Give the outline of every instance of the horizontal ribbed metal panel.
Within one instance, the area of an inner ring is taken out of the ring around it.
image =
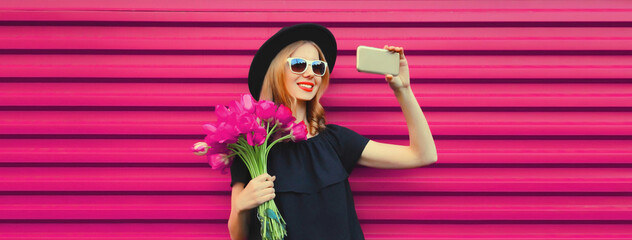
[[[203,138],[201,124],[215,120],[214,105],[225,104],[248,91],[246,76],[252,56],[263,42],[282,27],[308,20],[326,25],[338,39],[339,56],[329,89],[322,99],[329,122],[346,126],[376,141],[407,146],[407,125],[398,103],[383,77],[355,71],[355,50],[358,45],[381,47],[387,44],[404,47],[410,65],[412,88],[434,135],[439,156],[437,164],[417,169],[376,169],[359,166],[349,178],[357,210],[366,239],[632,239],[632,5],[626,1],[393,1],[323,1],[314,20],[314,2],[298,1],[110,1],[98,3],[72,0],[35,1],[3,1],[0,5],[0,239],[228,239],[227,221],[230,210],[230,175],[211,170],[204,158],[189,153],[190,144]]]

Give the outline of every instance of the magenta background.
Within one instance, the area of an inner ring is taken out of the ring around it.
[[[392,170],[358,167],[350,177],[358,214],[367,239],[632,239],[632,5],[627,1],[319,1],[319,9],[310,1],[101,1],[2,1],[0,10],[0,239],[228,239],[227,222],[230,210],[230,175],[212,171],[203,158],[189,152],[190,145],[203,139],[202,124],[214,120],[213,105],[226,104],[247,90],[247,71],[256,48],[282,27],[300,22],[317,22],[329,27],[339,41],[339,56],[330,86],[323,99],[329,123],[344,125],[376,141],[405,145],[409,134],[399,105],[383,77],[355,71],[355,48],[359,45],[382,47],[386,44],[404,47],[410,65],[412,87],[433,132],[439,156],[438,163],[425,168]]]

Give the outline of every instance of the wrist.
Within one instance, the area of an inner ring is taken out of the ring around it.
[[[237,213],[240,215],[245,215],[249,213],[250,211],[250,209],[247,209],[239,207],[237,209]]]
[[[412,89],[411,89],[410,85],[406,87],[404,87],[398,88],[393,90],[395,94],[395,95],[399,96],[404,95],[410,93],[412,93]]]

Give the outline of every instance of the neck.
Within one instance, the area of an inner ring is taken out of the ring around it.
[[[295,115],[296,121],[294,122],[299,123],[302,121],[304,122],[307,127],[307,137],[310,138],[314,136],[314,135],[311,134],[311,129],[308,124],[308,122],[306,118],[306,101],[298,100],[297,99],[296,106],[296,113]]]
[[[306,123],[307,125],[306,116],[306,102],[301,100],[297,100],[296,105],[295,115],[296,121],[294,122],[299,123],[302,121]]]

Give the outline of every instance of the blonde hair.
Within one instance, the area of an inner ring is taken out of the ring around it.
[[[268,69],[263,81],[260,99],[272,101],[278,104],[282,104],[290,108],[296,117],[297,101],[286,88],[284,83],[286,75],[285,67],[287,64],[286,60],[296,49],[305,44],[311,44],[317,49],[320,60],[325,61],[324,55],[322,51],[314,42],[307,40],[299,40],[284,47],[275,57],[272,61]],[[320,99],[327,88],[329,84],[330,71],[326,71],[325,75],[321,77],[321,83],[317,92],[313,99],[306,102],[306,111],[307,129],[311,135],[315,135],[315,133],[323,131],[326,127],[325,111],[320,103]]]

